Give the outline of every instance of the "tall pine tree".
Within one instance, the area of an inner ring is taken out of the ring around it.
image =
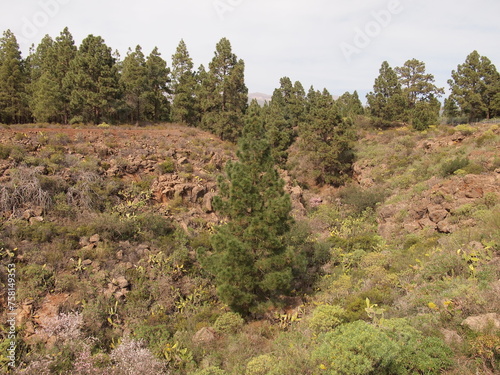
[[[209,70],[207,73],[207,78],[203,83],[208,94],[203,102],[202,109],[203,114],[201,126],[225,140],[236,141],[241,132],[243,125],[243,116],[247,107],[248,95],[248,90],[244,81],[244,62],[240,59],[232,52],[231,45],[228,39],[222,38],[217,45],[215,55],[209,65]]]
[[[100,36],[89,35],[82,42],[75,57],[72,61],[66,79],[66,85],[71,88],[71,107],[75,116],[73,121],[78,121],[99,123],[104,119],[109,119],[119,92],[119,78],[117,68],[115,64],[115,59],[112,55],[111,50]]]
[[[138,124],[144,119],[144,97],[147,90],[147,80],[146,63],[142,48],[138,45],[133,52],[130,48],[127,54],[123,61],[121,68],[122,68],[120,79],[120,82],[124,89],[124,95],[130,114],[129,121]]]
[[[464,64],[459,64],[457,70],[452,71],[452,79],[448,80],[451,90],[450,100],[457,102],[462,112],[468,117],[470,121],[493,117],[500,114],[500,75],[496,68],[488,58],[480,55],[477,51],[474,51],[468,55]]]
[[[269,144],[265,136],[262,121],[257,107],[251,105],[244,130],[239,142],[238,161],[228,163],[226,167],[227,178],[219,178],[220,195],[214,199],[214,207],[226,219],[227,223],[218,227],[212,238],[214,252],[206,258],[204,263],[208,270],[214,274],[219,297],[235,311],[246,314],[252,311],[260,302],[276,298],[281,294],[287,292],[292,282],[293,255],[289,253],[283,239],[284,235],[289,231],[292,220],[290,215],[291,207],[290,197],[284,192],[284,183],[276,171]]]
[[[299,146],[300,150],[299,157],[306,161],[304,175],[314,179],[316,184],[330,184],[338,186],[346,182],[351,175],[354,158],[354,147],[355,135],[351,118],[342,118],[331,95],[326,89],[322,92],[316,91],[311,87],[307,97],[307,109],[306,120],[299,127]]]
[[[10,30],[6,30],[0,40],[0,122],[7,123],[19,123],[27,121],[29,118],[28,101],[26,89],[28,80],[24,64],[16,37]]]
[[[196,78],[193,69],[193,63],[184,40],[181,40],[177,48],[176,52],[172,57],[172,92],[173,96],[172,109],[172,121],[178,122],[193,126],[197,124],[195,91],[196,89]]]
[[[405,100],[403,95],[402,88],[397,76],[396,72],[392,69],[387,61],[384,61],[379,71],[379,75],[376,79],[373,87],[373,91],[366,95],[369,107],[370,113],[373,117],[384,124],[400,120],[401,113],[405,108]]]

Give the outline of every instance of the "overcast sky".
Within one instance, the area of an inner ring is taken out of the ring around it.
[[[339,95],[347,91],[358,90],[363,101],[365,94],[371,90],[381,64],[386,59],[392,67],[403,65],[405,61],[414,58],[426,62],[427,72],[435,75],[437,84],[448,89],[447,81],[452,71],[474,50],[487,57],[500,69],[500,0],[308,0],[34,0],[0,0],[0,29],[11,29],[16,36],[25,57],[31,43],[37,44],[46,33],[55,38],[66,25],[78,44],[89,34],[100,35],[113,50],[117,49],[123,57],[128,48],[140,44],[146,56],[156,45],[170,66],[171,58],[181,38],[185,41],[196,68],[201,64],[207,66],[214,54],[216,43],[224,36],[231,41],[234,53],[246,62],[246,83],[250,91],[271,94],[278,85],[280,77],[287,76],[294,81],[299,80],[307,90],[312,84],[317,89],[327,88],[332,94]]]

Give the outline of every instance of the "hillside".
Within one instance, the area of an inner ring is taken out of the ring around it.
[[[393,374],[495,374],[500,368],[500,127],[495,123],[453,126],[443,125],[419,132],[403,127],[386,130],[359,128],[352,182],[339,188],[301,184],[294,180],[294,170],[280,172],[292,199],[294,224],[285,242],[303,261],[304,272],[296,277],[293,293],[243,319],[218,300],[213,278],[202,265],[200,249],[211,252],[210,235],[225,220],[214,212],[211,199],[218,194],[217,180],[227,161],[236,159],[236,146],[198,129],[169,124],[150,128],[106,127],[4,127],[0,132],[1,281],[8,286],[8,265],[14,265],[16,277],[13,289],[18,307],[15,311],[17,341],[15,374],[122,374],[140,371],[150,374],[304,374],[371,373],[369,368],[382,368]],[[8,296],[2,292],[2,354],[9,347]],[[7,358],[1,357],[1,367],[10,371]]]

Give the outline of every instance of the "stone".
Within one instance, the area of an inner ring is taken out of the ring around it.
[[[450,345],[459,344],[463,342],[462,338],[456,331],[452,330],[448,330],[443,328],[440,331],[446,344]]]
[[[34,211],[30,209],[26,210],[25,210],[22,215],[22,219],[27,220],[28,220],[32,217],[35,216],[34,213]]]
[[[30,217],[29,220],[30,225],[32,225],[36,223],[42,222],[44,221],[43,217],[39,216],[34,216],[36,217]]]
[[[128,287],[129,285],[128,279],[127,281],[125,278],[126,277],[121,276],[117,278],[115,284],[119,286],[119,287],[123,289]]]
[[[489,313],[475,316],[471,316],[464,320],[461,325],[466,326],[475,332],[482,332],[493,329],[496,330],[500,330],[500,315],[496,313]]]
[[[429,214],[429,219],[434,223],[438,223],[444,220],[448,215],[448,211],[447,211],[440,206],[436,205],[437,206],[432,206],[428,208]]]
[[[99,234],[95,234],[93,235],[89,238],[89,242],[92,243],[96,243],[100,241],[100,236]]]
[[[213,212],[213,208],[212,201],[214,197],[217,195],[213,192],[209,192],[203,197],[202,208],[204,211],[204,212],[208,213]]]
[[[193,335],[192,341],[195,343],[208,343],[214,341],[216,338],[216,334],[214,329],[210,327],[203,327]]]

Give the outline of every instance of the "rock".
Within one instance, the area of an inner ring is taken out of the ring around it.
[[[213,211],[213,207],[212,202],[213,198],[216,196],[215,192],[210,192],[204,195],[202,203],[202,208],[204,212],[209,213]]]
[[[195,343],[208,343],[214,341],[216,338],[216,334],[213,328],[209,327],[203,327],[193,335],[192,341]]]
[[[309,205],[312,209],[312,207],[316,207],[322,204],[323,203],[323,199],[320,197],[311,197],[309,201]]]
[[[188,157],[182,157],[178,159],[177,162],[179,165],[183,165],[188,163],[189,162],[187,158]]]
[[[191,202],[195,203],[204,196],[206,192],[206,188],[202,186],[194,186],[191,193]]]
[[[488,330],[494,329],[496,330],[500,330],[500,315],[496,313],[490,313],[474,316],[469,317],[462,322],[462,325],[469,327],[472,331],[477,332],[482,332]]]
[[[440,206],[439,205],[435,205],[428,208],[429,214],[429,219],[434,223],[438,223],[444,220],[448,215],[448,211],[447,211]]]
[[[440,331],[446,344],[450,345],[463,343],[463,341],[462,337],[455,331],[451,330],[448,330],[443,328]]]
[[[88,259],[85,259],[82,263],[83,266],[88,266],[92,264],[93,263],[92,260]]]
[[[89,245],[90,243],[88,237],[81,237],[79,240],[79,245],[83,247]]]
[[[28,220],[32,217],[35,216],[34,211],[30,209],[26,210],[25,210],[22,215],[22,219],[27,220]]]
[[[127,281],[125,278],[126,277],[121,276],[117,278],[115,284],[119,286],[119,287],[123,289],[128,287],[129,285],[128,279]]]
[[[441,233],[452,233],[457,230],[457,226],[456,225],[452,225],[448,220],[442,220],[444,221],[440,221],[437,225],[437,230]]]
[[[39,216],[34,216],[36,217],[30,217],[29,220],[30,225],[32,225],[36,223],[42,222],[44,221],[43,217]]]
[[[95,234],[93,235],[89,238],[89,242],[92,243],[96,243],[100,241],[100,236],[99,234]]]

